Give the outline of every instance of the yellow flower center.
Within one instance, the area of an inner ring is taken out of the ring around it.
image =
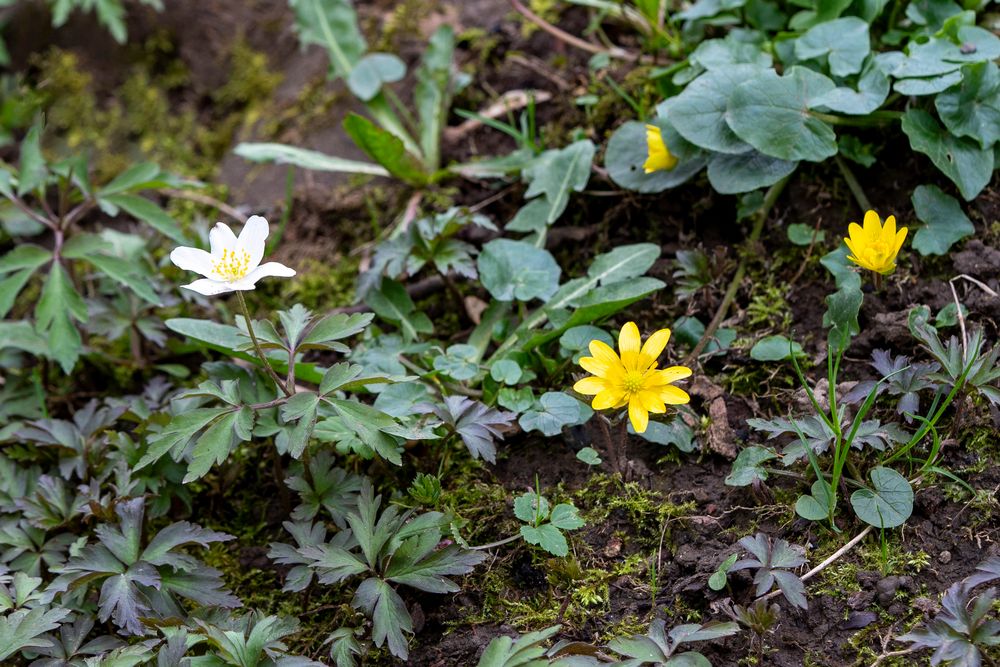
[[[622,385],[626,392],[631,394],[641,391],[644,385],[644,374],[634,371],[627,372]]]
[[[246,250],[240,250],[239,253],[233,250],[225,249],[219,261],[213,261],[212,266],[213,270],[226,281],[233,282],[243,278],[249,271],[250,256]]]
[[[866,260],[873,265],[880,266],[892,263],[893,249],[893,245],[881,239],[871,243],[866,250]]]

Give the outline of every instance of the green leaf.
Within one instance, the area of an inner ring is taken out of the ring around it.
[[[905,134],[909,137],[911,148],[928,156],[935,165],[957,185],[963,197],[969,202],[973,199],[988,185],[993,173],[993,150],[983,149],[972,140],[965,137],[955,137],[946,129],[941,127],[928,112],[912,107],[906,110],[901,126]]]
[[[646,431],[638,435],[646,441],[665,446],[673,446],[682,452],[689,453],[695,450],[696,446],[693,429],[685,424],[681,418],[675,418],[669,422],[665,423],[651,420],[648,424]],[[627,429],[629,433],[636,434],[630,423]]]
[[[347,79],[347,86],[353,94],[363,101],[370,101],[380,92],[383,84],[396,82],[402,80],[406,73],[406,64],[398,57],[393,54],[381,53],[368,53],[355,64]]]
[[[458,381],[464,381],[473,378],[478,372],[478,351],[474,346],[466,344],[456,344],[448,347],[446,353],[435,357],[433,364],[434,369],[443,373]]]
[[[961,83],[935,97],[935,106],[941,119],[953,135],[975,138],[983,149],[989,148],[1000,140],[1000,69],[992,60],[963,66]]]
[[[277,143],[239,143],[235,149],[235,154],[254,162],[286,164],[309,170],[345,173],[364,174],[389,177],[390,173],[380,165],[337,157],[314,151]]]
[[[455,37],[453,29],[447,25],[442,25],[431,36],[416,73],[417,81],[414,91],[414,99],[419,119],[419,135],[421,148],[430,169],[437,169],[440,163],[440,143],[442,130],[446,123],[452,96],[452,72]]]
[[[370,313],[357,313],[351,314],[335,313],[322,318],[314,324],[298,345],[300,349],[309,349],[313,347],[332,347],[334,342],[346,338],[351,337],[363,331],[371,322],[374,316]]]
[[[912,243],[913,247],[923,255],[944,255],[958,241],[975,233],[973,224],[963,211],[959,202],[953,197],[945,193],[935,185],[920,185],[914,191],[911,198],[917,218],[926,225],[917,230]]]
[[[581,192],[589,181],[592,163],[596,148],[591,140],[583,139],[561,149],[546,150],[522,170],[522,179],[530,184],[524,196],[527,200],[544,193],[551,207],[546,222],[550,224],[560,217],[568,204],[570,192]]]
[[[348,78],[354,66],[367,50],[367,45],[358,27],[356,13],[349,0],[290,0],[289,5],[294,12],[299,39],[302,44],[315,44],[327,48],[331,65],[331,78],[335,77]]]
[[[748,152],[736,155],[718,153],[713,155],[708,164],[707,174],[712,187],[721,194],[737,194],[751,191],[770,186],[792,173],[796,168],[798,163],[768,156],[752,149]]]
[[[559,529],[550,523],[546,523],[538,527],[530,526],[521,526],[520,533],[526,542],[540,547],[552,555],[559,557],[565,557],[568,553],[568,544],[563,534]]]
[[[518,384],[522,376],[522,370],[519,364],[513,359],[502,359],[493,363],[490,368],[490,375],[492,379],[501,384],[510,385],[514,385]]]
[[[416,186],[426,185],[428,179],[426,171],[420,160],[407,151],[402,141],[395,135],[379,127],[366,118],[354,113],[349,113],[343,123],[344,129],[353,140],[367,155],[380,164],[392,175],[409,184]]]
[[[732,554],[724,560],[710,577],[708,583],[710,589],[716,591],[722,590],[727,585],[727,576],[729,571],[736,562],[738,558],[738,554]]]
[[[12,308],[18,295],[23,289],[34,273],[33,269],[25,269],[12,273],[0,282],[0,318],[6,317]]]
[[[519,419],[520,426],[526,431],[536,430],[547,436],[551,437],[561,433],[563,427],[584,423],[594,414],[590,407],[569,395],[562,392],[547,392],[541,396],[537,405],[531,410],[526,411]]]
[[[546,521],[550,513],[550,506],[548,501],[545,497],[529,491],[517,497],[514,502],[514,514],[519,520],[532,525]]]
[[[766,480],[768,475],[762,464],[769,460],[778,458],[777,454],[767,449],[755,446],[751,446],[740,451],[736,459],[733,463],[731,472],[725,479],[725,484],[731,486],[747,486],[758,480]]]
[[[47,610],[43,607],[37,607],[31,610],[25,609],[20,609],[11,613],[5,617],[0,617],[0,660],[5,660],[23,649],[48,647],[53,644],[49,639],[41,637],[46,633],[50,632],[58,628],[61,621],[70,613],[70,609],[60,608]]]
[[[48,329],[53,321],[61,315],[68,315],[81,322],[86,321],[88,315],[87,306],[73,285],[68,274],[62,264],[54,262],[46,279],[35,311],[37,328],[40,332]]]
[[[605,155],[605,165],[612,181],[623,188],[644,193],[660,192],[666,189],[675,187],[687,181],[705,166],[706,160],[703,151],[684,139],[664,117],[649,122],[660,127],[664,141],[673,155],[680,161],[672,170],[658,170],[646,175],[643,166],[648,156],[645,122],[629,121],[621,125],[610,138]],[[511,225],[507,225],[506,229],[512,229]]]
[[[858,317],[863,299],[862,290],[851,287],[844,287],[825,298],[828,308],[824,316],[823,324],[830,328],[828,336],[828,344],[831,351],[846,349],[852,337],[860,331]]]
[[[795,504],[796,513],[803,518],[812,521],[821,521],[828,518],[831,498],[832,495],[829,483],[824,480],[817,480],[812,484],[811,491],[811,495],[803,495],[798,498]]]
[[[753,65],[744,64],[712,70],[702,75],[690,83],[681,94],[661,105],[661,115],[665,115],[683,138],[699,147],[720,153],[739,154],[750,150],[751,146],[734,132],[728,121],[731,113],[728,102],[740,84],[772,71]]]
[[[591,447],[585,447],[577,452],[576,458],[590,466],[596,466],[601,464],[602,460],[596,450]]]
[[[893,528],[902,525],[911,515],[913,508],[913,490],[907,479],[894,470],[884,467],[876,467],[868,474],[873,487],[856,490],[851,497],[851,504],[860,519],[877,528]]]
[[[811,108],[824,108],[837,112],[850,115],[867,115],[881,107],[889,95],[890,89],[889,79],[874,59],[870,59],[865,66],[857,83],[857,90],[846,86],[839,86],[828,92],[815,98],[811,104]]]
[[[43,155],[41,151],[40,140],[43,127],[40,116],[30,128],[20,146],[19,182],[17,192],[20,197],[27,193],[44,187],[48,174],[48,169]]]
[[[245,406],[241,409],[228,412],[210,426],[197,440],[192,449],[192,458],[182,483],[186,484],[202,477],[215,465],[223,463],[228,457],[236,440],[248,440],[252,426],[254,414],[250,407]]]
[[[141,162],[133,165],[119,174],[110,182],[100,189],[97,193],[99,198],[107,198],[117,194],[146,189],[154,185],[159,185],[161,170],[157,164],[149,162]]]
[[[156,306],[162,305],[160,300],[148,278],[137,273],[135,267],[125,260],[101,253],[86,254],[85,259],[110,278],[135,292],[139,297]]]
[[[412,620],[403,601],[387,582],[376,578],[369,578],[362,582],[356,590],[352,606],[363,610],[373,621],[372,637],[376,646],[380,647],[387,643],[391,654],[405,661],[408,657],[407,644],[404,632],[413,632]]]
[[[0,274],[26,269],[33,271],[40,267],[52,258],[52,252],[35,244],[20,244],[0,259]]]
[[[804,247],[812,245],[813,243],[820,244],[825,240],[826,231],[801,223],[792,223],[786,228],[787,236],[790,242],[796,245]]]
[[[870,51],[869,23],[857,17],[845,17],[817,24],[812,27],[795,42],[795,56],[800,60],[808,60],[826,57],[829,67],[830,73],[837,77],[843,77],[860,72],[864,61]]]
[[[281,407],[281,417],[286,423],[286,427],[279,432],[275,439],[275,446],[280,454],[288,453],[294,459],[300,459],[312,435],[316,424],[319,396],[312,392],[297,392]],[[296,422],[294,426],[287,426],[292,421]]]
[[[178,243],[184,243],[188,242],[178,223],[159,206],[146,198],[137,195],[127,194],[119,194],[108,197],[102,197],[103,201],[120,208],[134,217],[148,224],[172,240]]]
[[[416,310],[415,305],[403,286],[399,283],[385,278],[379,290],[369,293],[365,301],[380,318],[397,326],[407,341],[417,340],[422,333],[429,334],[433,333],[433,325],[425,313]]]
[[[806,356],[800,344],[790,340],[783,336],[777,335],[771,335],[763,338],[756,342],[751,349],[750,354],[751,358],[757,361],[780,361],[789,359],[793,356]]]
[[[562,503],[555,506],[552,510],[549,520],[553,525],[562,530],[574,530],[585,526],[585,521],[579,516],[577,508],[571,504]]]
[[[171,451],[173,458],[179,460],[188,442],[200,431],[221,416],[230,412],[231,408],[225,408],[200,408],[183,412],[172,417],[170,421],[159,433],[151,434],[148,438],[148,448],[134,468],[138,470],[157,461]]]
[[[764,154],[790,161],[804,160],[820,162],[837,153],[836,137],[831,127],[811,114],[809,110],[816,99],[834,89],[836,85],[825,76],[802,67],[792,67],[781,77],[772,70],[768,70],[756,77],[739,85],[729,99],[727,122],[736,135]]]
[[[493,298],[499,301],[529,301],[536,298],[546,300],[556,293],[561,269],[548,251],[534,247],[529,243],[507,239],[495,239],[484,246],[477,260],[477,266],[481,282]]]
[[[25,351],[36,356],[46,356],[48,352],[48,345],[45,338],[39,335],[28,321],[13,321],[1,320],[0,325],[0,349],[11,348]]]

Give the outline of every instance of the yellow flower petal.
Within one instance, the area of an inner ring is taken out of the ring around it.
[[[673,385],[667,385],[659,388],[659,397],[666,405],[678,405],[690,403],[690,396],[683,390]]]
[[[887,241],[894,239],[896,234],[896,222],[894,216],[890,215],[886,220],[881,232],[881,236]]]
[[[644,169],[644,173],[649,174],[661,170],[671,170],[677,165],[678,161],[676,157],[671,154],[662,137],[662,133],[660,128],[656,126],[647,124],[646,126],[647,158],[643,165]]]
[[[688,377],[692,375],[692,369],[682,366],[675,366],[657,371],[653,379],[652,386],[658,386],[667,385],[677,381]]]
[[[607,375],[610,371],[610,365],[593,357],[582,357],[579,361],[579,365],[588,372],[596,376],[603,377]]]
[[[620,364],[619,358],[614,349],[602,341],[598,340],[593,340],[589,345],[589,349],[594,358],[601,363],[608,365]]]
[[[670,329],[664,328],[653,333],[642,346],[641,351],[641,355],[650,358],[654,363],[663,351],[669,340],[671,335]]]
[[[898,254],[898,252],[901,248],[904,242],[908,232],[908,228],[903,227],[896,233],[894,245],[895,252]]]
[[[641,337],[637,325],[633,322],[628,322],[622,328],[619,335],[618,342],[619,353],[622,355],[629,354],[638,354],[641,350]]]
[[[587,377],[580,380],[575,383],[573,389],[581,394],[590,395],[595,395],[608,388],[606,381],[598,377]]]
[[[625,395],[624,390],[612,388],[607,388],[596,395],[592,402],[592,408],[596,410],[602,410],[614,407],[620,403]]]
[[[878,233],[881,227],[880,219],[877,213],[873,210],[868,210],[865,215],[863,225],[863,229],[865,233],[870,239]]]
[[[661,414],[666,412],[666,408],[658,393],[653,391],[643,391],[638,394],[638,397],[644,409],[650,413]]]
[[[642,406],[638,397],[633,397],[629,402],[628,412],[631,423],[636,433],[644,433],[648,425],[648,412]]]

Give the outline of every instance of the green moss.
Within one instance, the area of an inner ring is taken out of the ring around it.
[[[255,122],[281,77],[270,71],[266,56],[251,50],[243,40],[235,40],[230,56],[230,70],[224,85],[213,93],[213,104],[207,111],[194,100],[179,105],[176,100],[190,84],[190,74],[163,33],[156,33],[137,48],[123,83],[98,101],[94,80],[73,53],[53,48],[34,59],[33,64],[38,70],[38,86],[50,131],[46,135],[47,147],[58,154],[85,150],[91,155],[97,182],[108,179],[138,159],[153,160],[168,170],[209,180],[216,174],[218,164],[229,149],[238,130]]]
[[[358,272],[358,258],[351,256],[339,256],[330,261],[306,260],[300,264],[298,272],[294,278],[283,282],[281,300],[285,303],[300,303],[313,311],[320,312],[351,304],[354,298],[354,282]]]

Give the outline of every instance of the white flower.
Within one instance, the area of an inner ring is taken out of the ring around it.
[[[290,277],[296,275],[294,270],[276,262],[260,263],[263,257],[268,230],[268,221],[260,216],[252,216],[247,221],[238,238],[228,226],[220,222],[209,233],[211,252],[191,247],[178,247],[171,252],[170,259],[179,268],[206,276],[183,287],[207,296],[236,291],[253,290],[260,279],[270,276]]]

